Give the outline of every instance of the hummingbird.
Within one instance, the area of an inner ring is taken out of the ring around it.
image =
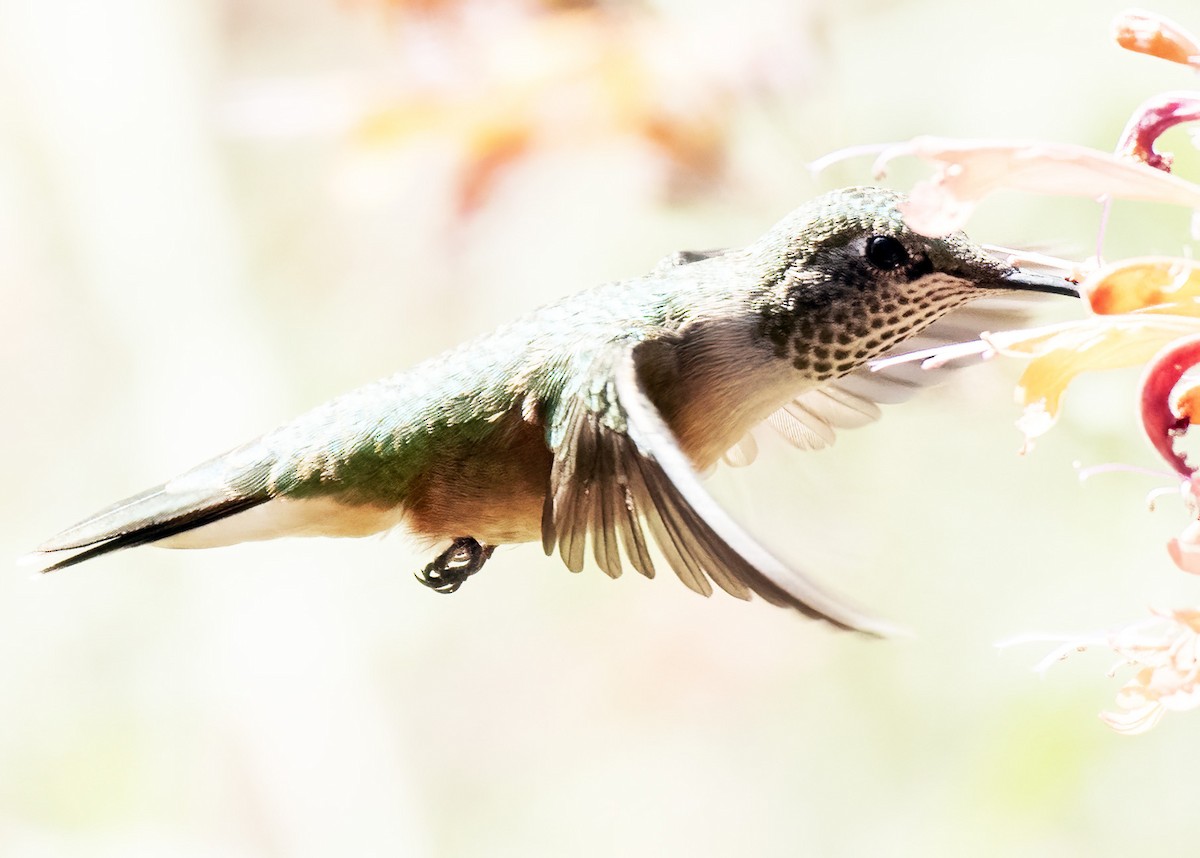
[[[1078,296],[1069,280],[1013,267],[958,233],[943,237],[924,236],[905,225],[902,194],[882,188],[856,187],[827,193],[794,210],[756,241],[741,249],[676,253],[642,277],[605,284],[543,307],[506,326],[383,380],[352,391],[169,481],[107,507],[42,543],[34,553],[48,572],[139,544],[195,549],[284,536],[364,536],[400,527],[444,550],[416,576],[436,592],[452,592],[486,563],[498,545],[535,541],[576,573],[584,567],[589,543],[596,566],[615,579],[627,563],[644,576],[655,576],[652,545],[686,586],[708,597],[715,586],[742,600],[757,596],[844,629],[883,635],[889,627],[774,557],[705,492],[699,475],[723,459],[747,458],[751,430],[764,421],[802,450],[827,446],[839,430],[864,425],[880,416],[879,404],[902,400],[925,381],[904,368],[872,374],[870,361],[919,342],[973,339],[997,313],[984,311],[965,324],[956,321],[973,299],[1023,291]]]

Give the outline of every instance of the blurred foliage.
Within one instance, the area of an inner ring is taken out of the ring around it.
[[[384,6],[381,22],[392,40],[389,71],[350,122],[350,140],[367,149],[403,147],[417,137],[436,137],[457,153],[454,201],[460,215],[471,214],[487,201],[495,183],[518,163],[547,150],[595,147],[626,138],[644,148],[659,163],[664,191],[674,200],[694,196],[722,177],[738,110],[770,90],[786,90],[794,97],[805,82],[801,71],[767,30],[750,20],[722,19],[716,27],[702,16],[665,16],[644,3],[564,2],[384,0],[380,3],[345,3],[349,8]],[[260,112],[255,122],[262,131],[264,117]]]

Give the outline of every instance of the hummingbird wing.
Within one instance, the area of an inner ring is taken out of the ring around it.
[[[801,394],[771,415],[764,422],[799,450],[817,450],[834,444],[837,430],[857,428],[879,419],[883,413],[879,406],[903,402],[925,389],[940,383],[957,370],[981,360],[977,357],[956,361],[935,369],[923,369],[919,363],[898,364],[876,372],[867,366]],[[982,332],[1010,329],[1026,324],[1036,302],[1025,299],[998,298],[975,301],[938,319],[919,333],[906,339],[883,357],[924,350],[978,339]],[[752,436],[748,435],[724,457],[729,464],[740,466],[754,460],[746,451],[754,446]]]
[[[568,396],[550,434],[555,457],[542,521],[543,545],[548,555],[556,548],[571,571],[581,571],[589,537],[597,564],[613,578],[622,573],[619,545],[636,570],[649,577],[655,575],[643,523],[667,562],[686,586],[708,597],[713,591],[712,583],[736,597],[747,600],[752,592],[776,605],[788,606],[838,627],[881,636],[894,628],[862,613],[777,560],[728,515],[702,487],[698,476],[645,389],[645,373],[666,361],[661,342],[649,341],[614,345],[597,359],[602,365],[585,375],[592,380]]]

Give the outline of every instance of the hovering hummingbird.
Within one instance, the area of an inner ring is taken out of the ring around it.
[[[652,542],[686,586],[708,596],[716,586],[743,600],[752,594],[843,628],[878,634],[885,628],[778,561],[745,532],[703,489],[697,476],[728,453],[758,424],[767,421],[798,447],[812,449],[832,442],[835,430],[863,425],[879,417],[878,403],[900,401],[925,380],[902,368],[871,374],[867,362],[926,337],[945,342],[973,338],[998,312],[983,310],[972,322],[943,317],[975,298],[1022,290],[1075,296],[1069,281],[1011,267],[959,234],[934,239],[908,229],[901,212],[902,195],[879,188],[852,188],[826,194],[797,209],[745,249],[675,254],[647,275],[573,295],[409,370],[341,396],[260,437],[162,484],[100,511],[41,544],[36,551],[53,571],[120,549],[147,543],[191,549],[293,535],[363,536],[400,526],[446,549],[417,575],[430,588],[450,593],[481,568],[500,544],[540,540],[548,556],[557,550],[568,569],[581,571],[588,542],[597,565],[614,579],[622,573],[622,555],[639,573],[653,578]]]

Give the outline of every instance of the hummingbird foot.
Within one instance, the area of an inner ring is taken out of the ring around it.
[[[491,556],[496,546],[483,544],[471,537],[457,537],[452,543],[450,547],[424,568],[415,574],[416,579],[422,584],[439,593],[453,593],[472,575],[479,571]]]

